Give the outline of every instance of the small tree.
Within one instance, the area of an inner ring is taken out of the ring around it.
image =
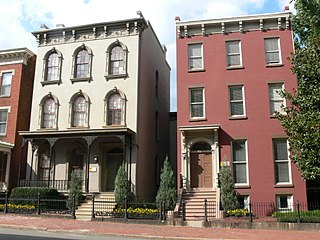
[[[69,210],[73,210],[73,195],[75,198],[75,206],[81,205],[80,204],[80,203],[82,196],[82,183],[81,179],[75,171],[74,170],[71,174],[71,177],[69,189],[67,203],[67,207]]]
[[[121,206],[124,202],[126,198],[129,202],[130,201],[133,199],[133,194],[131,191],[131,184],[127,177],[127,173],[126,173],[124,164],[123,164],[119,167],[115,180],[115,200],[117,203],[117,204]]]
[[[160,185],[156,198],[156,202],[159,207],[161,203],[165,203],[165,207],[172,210],[174,209],[177,199],[177,193],[175,185],[175,180],[173,171],[169,162],[168,157],[167,156],[164,162],[160,177]]]
[[[221,203],[224,210],[229,210],[236,209],[238,206],[238,202],[236,194],[234,187],[234,182],[230,168],[226,166],[222,166],[220,170],[219,178],[220,182],[221,199]]]

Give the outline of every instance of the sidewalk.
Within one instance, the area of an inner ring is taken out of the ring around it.
[[[177,226],[165,226],[141,224],[88,221],[84,221],[61,218],[36,217],[32,216],[7,214],[0,214],[0,227],[27,229],[31,229],[43,231],[73,232],[87,234],[108,235],[129,236],[144,237],[162,239],[217,239],[222,240],[222,239],[265,240],[320,240],[320,232],[294,231],[266,230],[240,229],[208,228],[197,228]]]

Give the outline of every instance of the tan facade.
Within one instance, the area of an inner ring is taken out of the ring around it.
[[[139,197],[148,198],[154,196],[156,183],[155,174],[168,151],[169,99],[169,79],[170,69],[165,58],[165,49],[160,44],[150,24],[142,16],[134,19],[72,27],[63,27],[52,29],[43,29],[33,33],[39,44],[31,117],[30,131],[20,133],[29,144],[30,150],[26,179],[21,181],[22,185],[38,183],[52,186],[65,190],[72,171],[77,171],[84,181],[83,189],[88,192],[97,192],[112,191],[114,187],[114,179],[119,165],[125,164],[128,176],[132,183],[132,188]],[[164,130],[157,134],[160,122]]]

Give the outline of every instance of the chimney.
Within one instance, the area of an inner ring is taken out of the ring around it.
[[[286,12],[290,10],[289,6],[285,6],[284,9],[285,13]]]
[[[41,24],[40,27],[40,29],[49,29],[45,24]]]
[[[175,19],[175,21],[181,21],[181,20],[179,16],[176,16]]]
[[[56,28],[62,28],[66,26],[63,24],[56,24]]]

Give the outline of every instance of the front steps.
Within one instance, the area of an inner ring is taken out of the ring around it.
[[[210,220],[216,218],[216,209],[217,205],[216,200],[217,202],[216,195],[216,191],[215,191],[211,189],[197,188],[199,189],[192,189],[183,193],[182,198],[185,204],[185,213],[186,221],[204,221],[205,219],[205,198],[207,201],[207,219]],[[182,213],[182,211],[181,206],[180,208],[180,217]]]
[[[76,218],[77,220],[90,221],[92,217],[92,198],[90,198],[80,205],[76,211]],[[115,202],[115,196],[114,192],[103,192],[95,194],[95,210],[99,208],[99,202],[96,202],[97,201],[104,201],[102,200],[108,201]],[[116,204],[117,203],[108,203],[108,210],[112,211]]]

